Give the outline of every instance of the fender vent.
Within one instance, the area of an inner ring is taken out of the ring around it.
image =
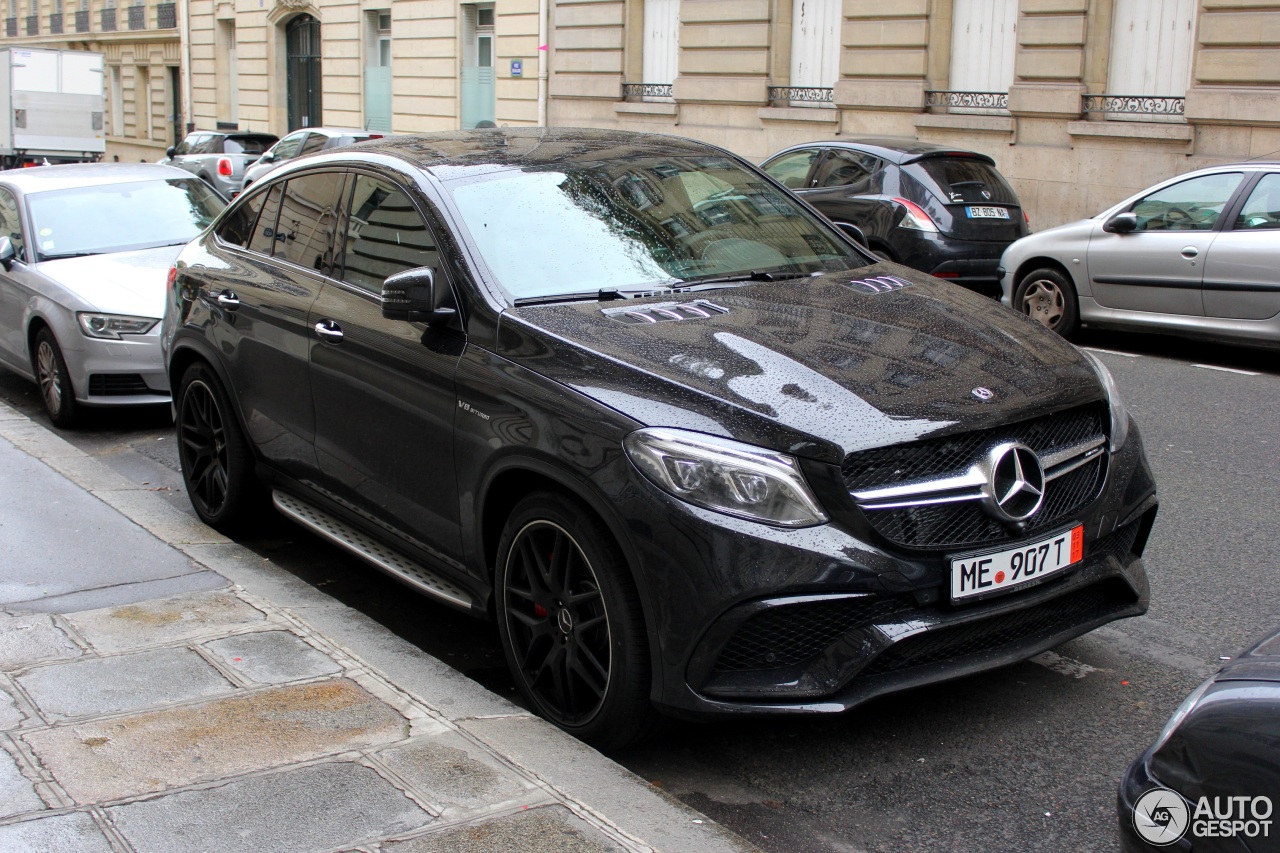
[[[698,300],[691,302],[680,303],[672,302],[650,304],[634,307],[623,307],[603,309],[602,313],[617,321],[634,325],[647,325],[663,322],[705,319],[728,313],[728,309],[705,300]]]
[[[848,283],[853,289],[872,294],[884,293],[899,290],[911,286],[912,282],[895,276],[882,276],[865,279],[853,279]]]

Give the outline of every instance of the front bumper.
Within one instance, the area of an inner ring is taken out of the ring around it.
[[[142,336],[128,336],[119,341],[95,339],[81,336],[78,349],[64,348],[64,355],[77,401],[90,406],[158,405],[170,402],[169,382],[165,372],[158,325],[149,333]]]
[[[1158,506],[1136,428],[1113,460],[1102,495],[1074,518],[1085,526],[1084,562],[1041,584],[979,602],[952,604],[947,593],[949,563],[943,553],[905,553],[864,532],[858,535],[840,521],[804,530],[780,530],[691,508],[640,482],[624,492],[620,508],[629,523],[643,590],[650,590],[646,609],[657,639],[654,701],[670,714],[696,716],[743,713],[837,713],[883,694],[1001,666],[1024,659],[1113,620],[1145,613],[1150,596],[1141,554]]]

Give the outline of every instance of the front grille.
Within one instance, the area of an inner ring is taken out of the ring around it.
[[[965,469],[985,448],[1002,441],[1019,441],[1040,455],[1077,444],[1104,432],[1105,415],[1101,404],[1093,404],[1018,423],[977,431],[857,452],[847,455],[842,467],[845,485],[851,491],[860,491],[944,475]]]
[[[1094,404],[1005,426],[850,454],[841,468],[849,491],[868,490],[956,474],[965,471],[988,447],[1003,441],[1023,442],[1041,457],[1104,436],[1105,413],[1101,404]],[[1009,530],[983,510],[978,501],[970,501],[862,511],[873,528],[891,542],[911,548],[938,549],[972,548],[995,544],[1010,538]],[[1106,456],[1102,453],[1076,469],[1047,482],[1043,504],[1018,537],[1025,537],[1066,521],[1098,496],[1106,478]]]
[[[735,672],[770,669],[802,663],[816,656],[841,637],[857,627],[914,607],[914,601],[909,597],[868,596],[864,598],[850,598],[777,606],[750,617],[737,631],[721,652],[713,668],[713,672]]]
[[[1137,538],[1140,522],[1135,521],[1097,540],[1090,549],[1090,556],[1113,556],[1123,564],[1132,554],[1134,544]]]
[[[1063,630],[1107,616],[1133,604],[1137,598],[1123,581],[1113,578],[1023,609],[964,624],[941,628],[910,637],[890,647],[876,658],[863,670],[862,675],[878,675],[965,657],[1015,648],[1030,640],[1051,636]]]
[[[142,376],[138,374],[91,374],[89,381],[89,392],[91,396],[163,395],[163,392],[157,392],[147,386]]]

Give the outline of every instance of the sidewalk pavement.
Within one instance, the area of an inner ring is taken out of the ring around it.
[[[605,757],[456,672],[368,619],[199,523],[143,484],[132,482],[0,402],[0,851],[210,853],[214,851],[387,851],[748,851],[754,847],[664,794]]]

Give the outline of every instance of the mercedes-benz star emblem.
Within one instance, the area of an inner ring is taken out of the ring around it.
[[[1009,442],[995,446],[988,454],[988,482],[984,489],[985,497],[984,504],[990,514],[1003,521],[1016,522],[1024,521],[1038,511],[1044,499],[1045,483],[1044,472],[1037,456],[1029,447],[1020,443]]]
[[[979,386],[971,390],[972,395],[980,400],[985,401],[992,399],[994,396],[994,392],[988,388]]]

